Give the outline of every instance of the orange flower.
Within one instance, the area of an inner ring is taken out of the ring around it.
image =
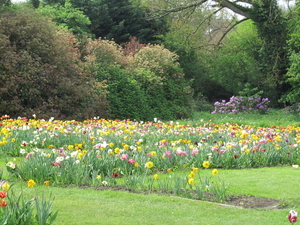
[[[46,181],[45,180],[44,185],[48,187],[50,185],[50,181]]]
[[[4,199],[0,199],[0,207],[6,207],[8,204],[6,200]]]

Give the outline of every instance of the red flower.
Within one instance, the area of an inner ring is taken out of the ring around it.
[[[235,159],[239,157],[238,155],[234,155],[234,157]]]
[[[7,196],[7,192],[0,192],[0,198],[2,199],[6,197]]]
[[[119,177],[119,174],[117,173],[113,173],[113,177]]]
[[[297,217],[298,213],[296,211],[292,210],[291,210],[288,215],[287,217],[290,222],[290,223],[294,223],[297,222]]]

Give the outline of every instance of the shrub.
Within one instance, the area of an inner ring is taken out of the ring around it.
[[[126,119],[124,118],[143,120],[150,120],[156,117],[163,119],[185,118],[190,116],[192,103],[191,90],[177,61],[177,55],[164,48],[163,46],[153,45],[148,45],[143,47],[133,38],[130,44],[125,44],[126,48],[123,52],[120,46],[111,41],[98,39],[90,42],[87,46],[88,55],[85,57],[89,70],[94,73],[96,78],[99,82],[105,80],[107,85],[110,114],[110,118]]]
[[[87,71],[83,70],[83,66],[80,60],[80,54],[77,48],[77,42],[74,36],[56,28],[54,24],[47,19],[36,14],[30,11],[4,12],[0,17],[0,78],[1,82],[0,87],[0,98],[1,102],[0,111],[3,114],[8,114],[13,117],[22,116],[28,117],[35,113],[40,118],[48,118],[46,117],[81,119],[94,116],[106,116],[106,109],[105,92],[103,92],[97,87],[93,77]]]

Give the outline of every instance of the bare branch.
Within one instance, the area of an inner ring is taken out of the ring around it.
[[[201,0],[190,4],[188,4],[184,6],[168,9],[156,9],[155,11],[156,15],[149,17],[148,20],[156,19],[157,18],[161,18],[171,13],[182,11],[186,9],[187,9],[199,6],[208,1],[209,0]]]
[[[221,45],[220,44],[224,38],[234,27],[243,22],[249,19],[250,18],[245,18],[241,20],[240,20],[235,23],[228,29],[224,32],[220,40],[219,40],[217,45]]]

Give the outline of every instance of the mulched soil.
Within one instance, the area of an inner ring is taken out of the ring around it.
[[[260,208],[273,209],[277,209],[282,208],[280,205],[280,201],[275,199],[260,197],[243,195],[239,196],[230,196],[228,200],[225,203],[219,204],[228,207],[253,208]],[[164,194],[173,195],[170,193],[165,193],[153,190],[154,191],[138,191],[133,189],[129,189],[124,186],[100,186],[92,187],[83,185],[79,185],[79,188],[84,188],[82,189],[90,188],[101,191],[104,190],[125,191],[133,193],[142,194],[148,194],[153,193],[160,194]],[[207,201],[214,202],[212,196],[207,196],[205,197],[205,201]]]

